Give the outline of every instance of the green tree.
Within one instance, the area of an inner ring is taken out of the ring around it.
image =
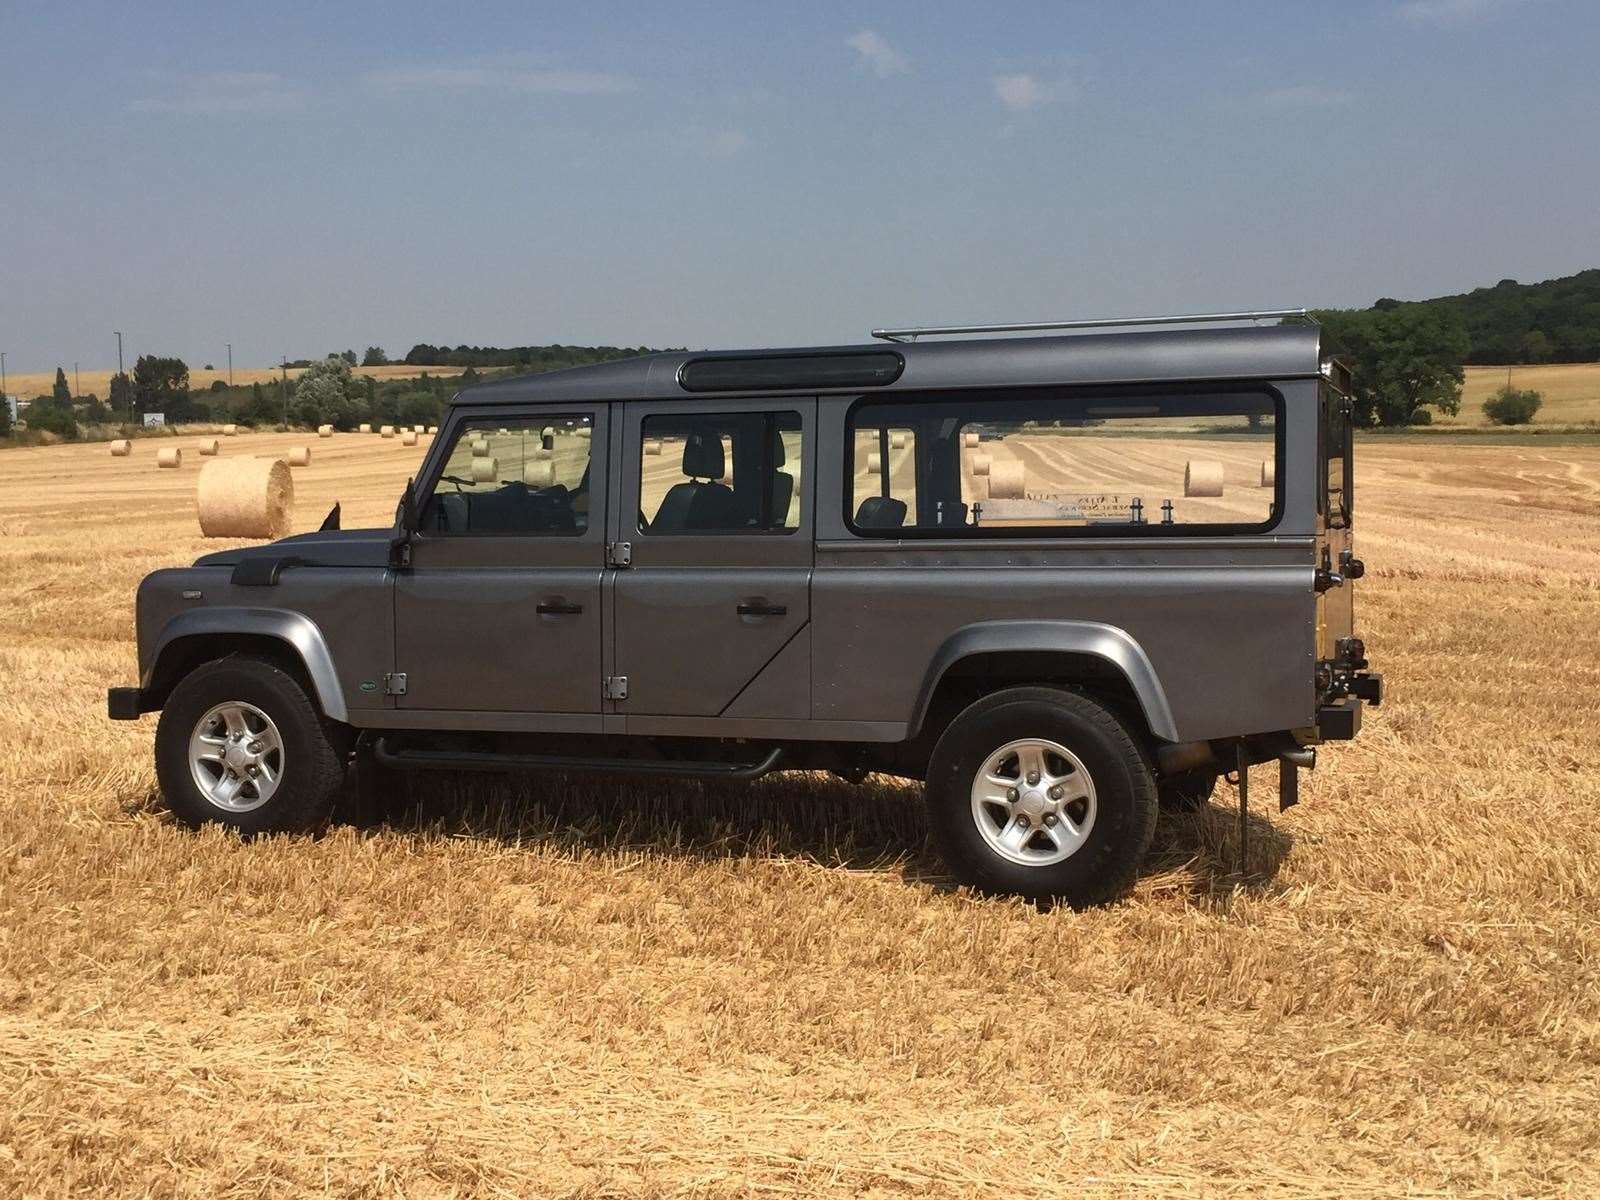
[[[13,431],[13,423],[10,402],[6,396],[0,394],[0,437],[10,437]]]
[[[52,391],[52,397],[57,404],[72,405],[72,394],[63,369],[58,366]]]
[[[1517,425],[1531,423],[1542,402],[1542,395],[1537,390],[1512,388],[1509,384],[1502,387],[1483,403],[1483,411],[1492,423],[1503,425]]]
[[[69,440],[78,439],[80,431],[70,403],[63,405],[56,401],[53,395],[37,396],[30,404],[27,411],[27,423],[30,430],[54,433]]]
[[[1520,345],[1522,361],[1528,363],[1541,363],[1550,361],[1554,354],[1555,347],[1553,342],[1542,330],[1534,329],[1523,335]]]
[[[359,387],[352,374],[350,363],[344,355],[331,356],[306,368],[296,381],[293,411],[296,419],[308,425],[330,423],[343,430],[352,427],[359,415],[359,406],[355,399]]]
[[[361,366],[378,366],[387,365],[389,361],[383,349],[379,346],[368,346],[361,360]]]
[[[184,361],[176,357],[140,356],[136,362],[132,380],[135,405],[140,412],[165,412],[169,421],[182,420],[187,416],[189,391],[189,371]]]
[[[1354,400],[1357,420],[1366,425],[1402,425],[1413,423],[1413,415],[1426,405],[1452,415],[1459,411],[1464,361],[1470,345],[1460,317],[1450,310],[1425,304],[1396,304],[1375,310],[1326,310],[1316,314],[1324,329],[1324,348],[1352,362]]]
[[[111,378],[109,392],[109,405],[114,415],[119,419],[126,418],[130,411],[130,403],[132,396],[132,383],[127,373],[118,373]]]

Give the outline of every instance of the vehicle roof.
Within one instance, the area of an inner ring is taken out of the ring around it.
[[[870,387],[741,390],[738,395],[841,394],[847,395],[975,388],[1062,385],[1168,383],[1184,381],[1268,380],[1316,376],[1320,366],[1320,327],[1282,324],[1262,327],[1157,330],[1033,337],[958,339],[912,343],[875,342],[863,345],[737,351],[663,352],[604,363],[494,380],[462,390],[452,401],[458,404],[685,399],[709,399],[734,393],[687,391],[678,381],[679,368],[693,360],[875,352],[901,354],[905,368],[892,384]]]

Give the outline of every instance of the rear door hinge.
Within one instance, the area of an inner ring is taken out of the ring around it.
[[[631,543],[624,541],[608,542],[606,546],[606,557],[607,565],[616,568],[625,568],[631,566]]]
[[[383,690],[385,695],[397,696],[407,694],[407,675],[403,673],[385,673],[383,680]]]
[[[603,700],[625,700],[628,696],[628,676],[606,676],[603,681]]]

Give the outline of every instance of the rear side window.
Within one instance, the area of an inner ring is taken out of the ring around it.
[[[849,413],[847,521],[862,536],[940,535],[1082,536],[1262,530],[1273,524],[1278,514],[1280,399],[1270,391],[1087,394],[1043,389],[1024,392],[987,392],[889,402],[861,400]]]
[[[444,467],[422,511],[421,528],[427,532],[451,535],[579,535],[588,528],[590,459],[593,427],[588,416],[541,416],[501,421],[489,418],[467,420],[457,427]]]
[[[739,534],[786,533],[799,528],[801,503],[802,426],[799,412],[647,415],[641,425],[639,529],[645,535]]]

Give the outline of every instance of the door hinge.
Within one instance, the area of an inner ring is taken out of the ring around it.
[[[606,548],[606,557],[607,565],[620,568],[631,566],[631,543],[623,540],[618,542],[608,542]]]
[[[383,690],[385,695],[397,696],[407,694],[407,675],[403,673],[385,673],[383,681]]]
[[[608,676],[603,679],[603,700],[625,700],[628,696],[628,676]]]

